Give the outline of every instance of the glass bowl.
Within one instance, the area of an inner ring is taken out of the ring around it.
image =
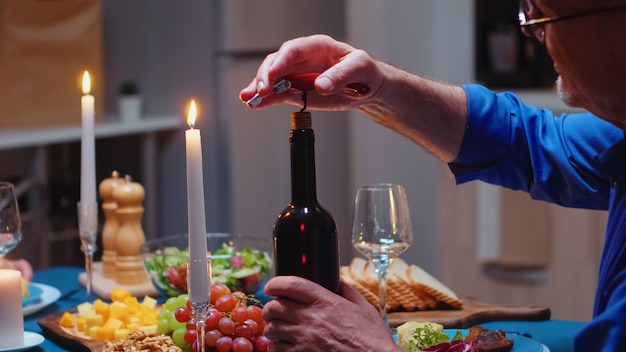
[[[247,294],[253,294],[259,290],[271,274],[272,264],[272,245],[271,238],[265,238],[237,236],[223,233],[207,233],[207,240],[208,256],[211,260],[212,284],[219,283],[225,284],[233,291],[242,291]],[[141,252],[145,268],[156,290],[164,297],[175,297],[181,294],[187,293],[187,281],[188,237],[186,234],[161,237],[146,241],[141,248]]]

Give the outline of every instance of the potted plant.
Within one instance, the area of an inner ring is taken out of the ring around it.
[[[119,113],[121,121],[128,122],[138,121],[141,116],[142,100],[138,85],[132,81],[126,81],[120,84],[118,105]]]

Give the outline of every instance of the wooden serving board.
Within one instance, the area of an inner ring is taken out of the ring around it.
[[[107,345],[101,341],[97,341],[80,337],[66,332],[59,324],[60,319],[64,312],[58,312],[42,318],[38,321],[38,323],[46,337],[55,342],[69,351],[92,352],[103,352]]]
[[[392,327],[396,327],[408,321],[428,321],[442,324],[446,328],[456,328],[463,329],[468,328],[474,325],[491,321],[508,320],[528,320],[533,321],[546,320],[550,319],[551,312],[549,307],[535,306],[512,306],[493,304],[482,302],[474,298],[466,297],[459,298],[463,303],[463,308],[456,310],[435,310],[412,312],[389,312],[388,317],[389,323]]]

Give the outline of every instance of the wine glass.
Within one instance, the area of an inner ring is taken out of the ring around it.
[[[8,182],[0,182],[0,258],[4,258],[7,254],[18,245],[22,238],[21,231],[21,223],[18,205],[13,184]]]
[[[380,302],[379,311],[384,321],[388,324],[386,305],[387,277],[387,269],[395,258],[409,247],[412,241],[412,230],[409,209],[405,190],[401,185],[393,184],[375,184],[361,186],[357,189],[353,214],[352,233],[352,242],[356,249],[367,257],[373,265],[379,281],[379,298]]]

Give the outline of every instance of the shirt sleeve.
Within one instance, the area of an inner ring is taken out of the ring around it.
[[[517,96],[511,93],[495,93],[480,85],[463,85],[468,99],[468,120],[461,150],[455,161],[448,165],[455,175],[457,183],[480,180],[515,190],[522,190],[530,193],[531,197],[566,206],[605,210],[608,206],[608,196],[610,189],[610,180],[602,164],[602,157],[613,145],[624,138],[623,131],[609,123],[589,113],[554,115],[551,111],[524,104]]]

